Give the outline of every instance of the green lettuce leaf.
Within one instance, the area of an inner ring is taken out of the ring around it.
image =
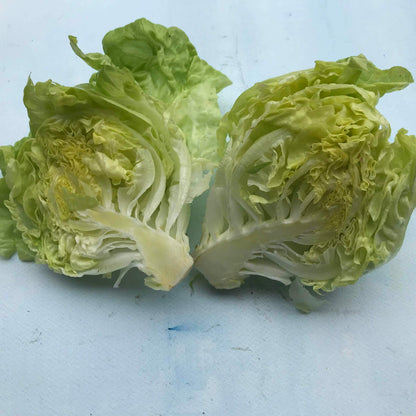
[[[211,174],[221,158],[216,138],[216,132],[221,116],[217,101],[217,94],[232,82],[224,75],[213,68],[198,56],[196,50],[184,32],[176,27],[167,28],[161,25],[154,24],[143,18],[130,24],[107,33],[102,42],[104,54],[94,53],[85,54],[78,48],[76,37],[70,36],[71,45],[76,54],[96,70],[108,65],[128,69],[145,92],[167,104],[165,116],[174,120],[183,132],[194,164],[193,182],[191,190],[192,198],[199,195],[208,188]]]

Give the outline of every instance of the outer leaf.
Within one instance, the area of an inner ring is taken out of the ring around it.
[[[216,132],[221,116],[217,101],[217,93],[231,83],[227,77],[199,58],[195,49],[184,32],[176,27],[167,28],[161,25],[154,24],[145,19],[140,19],[128,25],[109,32],[103,39],[103,47],[105,54],[85,54],[78,48],[76,37],[70,36],[71,45],[77,55],[95,69],[108,65],[128,69],[145,92],[167,104],[165,115],[173,119],[183,132],[193,160],[193,181],[190,193],[190,200],[208,188],[211,175],[221,157],[216,139]]]

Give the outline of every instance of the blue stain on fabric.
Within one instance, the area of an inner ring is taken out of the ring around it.
[[[221,324],[218,323],[205,328],[192,323],[187,323],[189,324],[181,324],[166,328],[169,330],[167,331],[184,332],[197,332],[206,333],[217,328],[217,327],[221,327]]]
[[[172,327],[168,327],[168,330],[171,331],[179,331],[177,332],[184,331],[191,331],[196,328],[190,325],[183,324],[181,325],[177,325]]]

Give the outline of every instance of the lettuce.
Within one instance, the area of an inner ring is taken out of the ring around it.
[[[50,81],[34,84],[30,78],[24,91],[24,100],[30,120],[30,134],[12,146],[0,147],[0,167],[3,173],[0,183],[0,256],[9,257],[16,251],[22,259],[46,264],[55,271],[70,276],[101,274],[108,276],[115,271],[120,271],[119,280],[130,268],[137,267],[148,275],[145,284],[156,289],[169,290],[185,276],[193,263],[186,234],[191,200],[207,189],[212,172],[220,159],[215,134],[220,117],[216,94],[230,82],[225,76],[200,59],[186,35],[179,28],[166,28],[141,19],[133,23],[110,32],[103,39],[104,54],[96,53],[85,54],[78,48],[76,37],[70,36],[70,43],[75,53],[96,70],[88,83],[69,88]]]
[[[393,142],[389,142],[390,125],[375,108],[379,98],[386,93],[404,88],[414,80],[409,72],[401,66],[382,71],[361,55],[334,62],[317,61],[313,69],[296,72],[256,84],[241,95],[221,122],[219,137],[226,151],[209,194],[201,241],[195,253],[195,265],[214,287],[228,289],[238,287],[250,275],[264,276],[278,281],[289,288],[289,297],[309,300],[308,286],[318,292],[327,291],[356,282],[363,273],[389,260],[400,248],[410,216],[416,204],[415,180],[416,174],[416,139],[401,129]],[[304,309],[308,309],[301,300],[297,303]]]

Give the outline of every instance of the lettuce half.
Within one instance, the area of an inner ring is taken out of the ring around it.
[[[119,269],[121,278],[130,268],[137,267],[148,275],[146,284],[156,289],[169,290],[185,276],[193,263],[186,234],[191,200],[207,189],[212,172],[220,158],[215,134],[220,118],[216,94],[230,82],[225,76],[200,59],[186,35],[179,28],[167,28],[142,19],[108,33],[103,40],[104,53],[84,54],[79,48],[75,37],[70,36],[70,42],[75,53],[96,70],[88,83],[69,88],[50,81],[34,84],[30,79],[24,91],[24,100],[30,120],[30,134],[12,146],[0,147],[0,167],[3,173],[0,183],[0,255],[10,257],[16,250],[22,259],[45,263],[55,271],[70,276],[89,274],[109,275]]]
[[[376,109],[377,100],[386,93],[404,88],[413,81],[411,74],[401,66],[382,71],[361,55],[334,62],[317,61],[314,68],[293,73],[261,82],[244,92],[223,119],[218,135],[226,151],[209,195],[201,242],[195,253],[196,266],[214,287],[228,289],[238,287],[250,275],[264,276],[278,281],[291,288],[288,294],[299,299],[302,291],[308,301],[308,293],[301,288],[311,287],[316,291],[327,291],[356,282],[363,273],[389,260],[401,246],[408,221],[416,203],[415,181],[416,173],[416,139],[401,129],[393,142],[389,142],[390,124]]]

